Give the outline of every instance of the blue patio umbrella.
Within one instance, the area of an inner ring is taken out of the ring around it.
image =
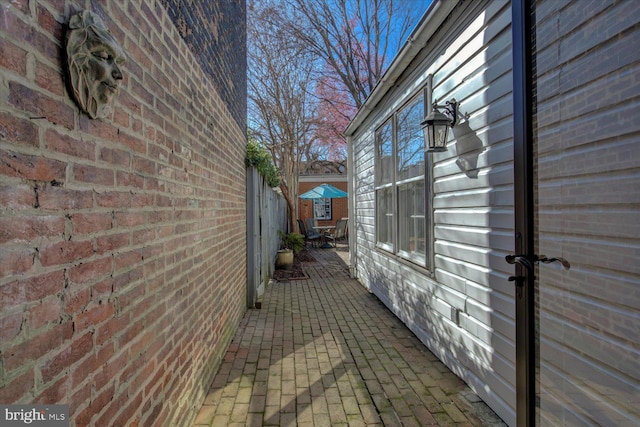
[[[318,186],[306,192],[299,196],[299,198],[304,199],[311,199],[334,198],[344,198],[348,196],[348,193],[333,186],[325,183]]]

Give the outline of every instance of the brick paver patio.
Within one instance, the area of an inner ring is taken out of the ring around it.
[[[272,283],[263,296],[262,309],[249,310],[243,319],[195,422],[195,426],[417,426],[427,425],[448,426],[505,426],[500,420],[466,385],[445,366],[374,296],[356,281],[348,277],[345,247],[340,245],[336,249],[311,249],[317,262],[304,263],[309,279]]]

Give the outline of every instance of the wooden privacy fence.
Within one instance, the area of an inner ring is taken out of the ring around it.
[[[278,230],[288,231],[288,209],[284,197],[278,192],[268,186],[265,179],[261,176],[255,167],[248,167],[247,172],[247,307],[253,307],[264,290],[273,272],[275,258],[279,245],[279,239]]]

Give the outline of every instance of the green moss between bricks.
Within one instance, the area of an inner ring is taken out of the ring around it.
[[[193,391],[195,395],[189,397],[185,396],[180,403],[180,405],[187,404],[194,404],[192,413],[189,422],[192,423],[199,411],[210,388],[210,386],[221,365],[227,351],[240,324],[240,320],[244,314],[244,311],[240,311],[236,317],[227,323],[216,346],[219,350],[212,354],[206,363],[201,375],[200,376],[201,380],[197,386]]]

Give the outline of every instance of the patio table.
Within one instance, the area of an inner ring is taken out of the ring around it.
[[[325,237],[325,233],[329,231],[330,230],[335,229],[336,225],[325,225],[323,226],[313,226],[313,228],[319,232],[321,234],[323,242],[324,242],[321,248],[330,248],[335,247],[330,244],[330,243],[326,241]]]

